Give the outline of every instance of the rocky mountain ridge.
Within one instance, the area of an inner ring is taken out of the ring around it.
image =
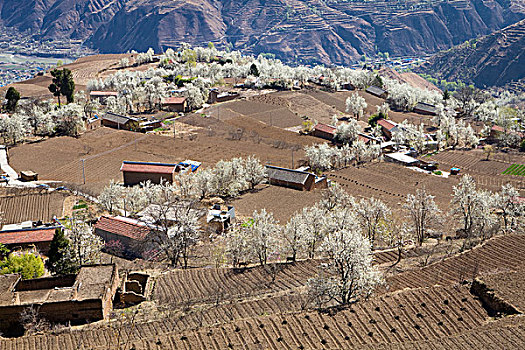
[[[444,50],[470,39],[491,33],[525,18],[525,9],[519,5],[519,0],[438,0],[428,3],[409,1],[401,3],[380,0],[371,2],[355,1],[351,2],[327,0],[102,0],[31,0],[21,3],[17,0],[0,0],[0,19],[4,25],[30,31],[44,38],[68,38],[85,40],[87,45],[104,53],[124,52],[131,50],[143,51],[152,46],[157,51],[178,46],[182,42],[201,45],[211,41],[220,47],[228,47],[255,54],[266,52],[292,63],[350,64],[364,55],[372,55],[379,51],[398,56],[407,55],[417,56]]]
[[[489,86],[503,86],[510,83],[515,83],[525,78],[525,19],[499,31],[476,40],[472,40],[447,51],[442,52],[434,56],[424,64],[416,68],[416,72],[429,74],[436,78],[451,81],[457,80],[473,84],[481,88]]]

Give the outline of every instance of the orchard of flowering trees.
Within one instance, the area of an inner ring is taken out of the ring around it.
[[[356,140],[351,145],[347,143],[339,148],[330,146],[326,143],[308,146],[304,148],[307,160],[310,167],[314,170],[319,170],[319,171],[343,168],[355,164],[359,164],[377,159],[381,156],[381,150],[380,146],[375,144],[367,145],[362,140]]]
[[[242,262],[255,261],[264,266],[272,261],[289,260],[293,261],[297,258],[326,258],[329,262],[321,266],[319,275],[308,282],[310,293],[315,300],[322,300],[322,303],[334,300],[342,305],[372,293],[375,287],[383,282],[381,274],[372,264],[372,246],[376,236],[383,233],[379,227],[384,227],[383,220],[390,212],[387,206],[379,200],[368,201],[364,200],[360,202],[349,196],[337,185],[327,190],[320,202],[295,214],[285,225],[281,225],[274,219],[272,214],[263,210],[254,212],[251,219],[230,228],[225,237],[226,253],[235,268]]]

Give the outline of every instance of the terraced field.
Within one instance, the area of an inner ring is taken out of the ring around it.
[[[19,223],[25,221],[37,221],[48,222],[52,221],[53,217],[61,217],[63,213],[63,207],[65,196],[60,193],[27,189],[19,189],[14,188],[0,192],[0,213],[2,213],[2,224],[8,224]]]
[[[501,173],[504,175],[510,175],[521,176],[525,176],[525,165],[521,164],[513,164]]]
[[[525,262],[525,235],[513,235],[496,237],[488,241],[483,245],[461,254],[427,266],[421,269],[399,274],[393,277],[388,280],[388,292],[405,288],[414,288],[427,287],[435,285],[450,285],[460,283],[466,280],[471,280],[476,276],[508,270],[515,270],[521,267]]]

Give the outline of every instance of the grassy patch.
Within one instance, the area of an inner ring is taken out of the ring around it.
[[[78,204],[74,206],[73,205],[73,210],[84,209],[88,207],[88,204],[86,203],[80,203]]]
[[[512,165],[508,167],[505,171],[501,172],[503,173],[501,174],[508,175],[525,176],[525,165],[521,164],[512,164]]]

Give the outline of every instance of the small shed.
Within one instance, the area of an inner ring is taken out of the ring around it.
[[[341,83],[341,89],[344,90],[352,91],[355,90],[355,86],[350,82],[343,82],[345,83]]]
[[[38,179],[38,174],[32,171],[21,171],[20,174],[20,179],[23,181],[37,181]]]
[[[336,135],[336,127],[329,125],[321,123],[317,123],[319,124],[316,124],[311,134],[313,136],[328,140],[333,142]]]
[[[318,177],[312,173],[300,170],[279,167],[267,165],[266,167],[266,171],[269,183],[273,185],[286,187],[304,191],[310,191],[316,188],[326,187],[326,177]]]
[[[220,92],[218,88],[214,88],[210,89],[209,94],[208,103],[226,102],[237,98],[240,96],[239,93],[235,92],[227,91]]]
[[[413,112],[420,114],[426,115],[430,115],[434,116],[437,114],[437,110],[435,106],[433,105],[421,102],[418,102],[415,107],[414,106]]]
[[[123,173],[123,178],[125,186],[133,186],[150,180],[153,183],[160,184],[163,180],[173,184],[174,175],[177,164],[148,162],[130,161],[123,161],[120,171]]]
[[[137,130],[139,126],[139,121],[138,119],[127,116],[117,114],[115,113],[109,112],[104,114],[101,122],[102,126],[104,126],[118,129],[129,130]]]
[[[388,97],[388,92],[385,90],[379,87],[373,85],[369,87],[364,91],[368,92],[368,93],[380,98],[385,99]]]
[[[187,101],[186,97],[170,97],[163,99],[161,103],[163,110],[169,111],[172,112],[186,112],[188,109]]]

